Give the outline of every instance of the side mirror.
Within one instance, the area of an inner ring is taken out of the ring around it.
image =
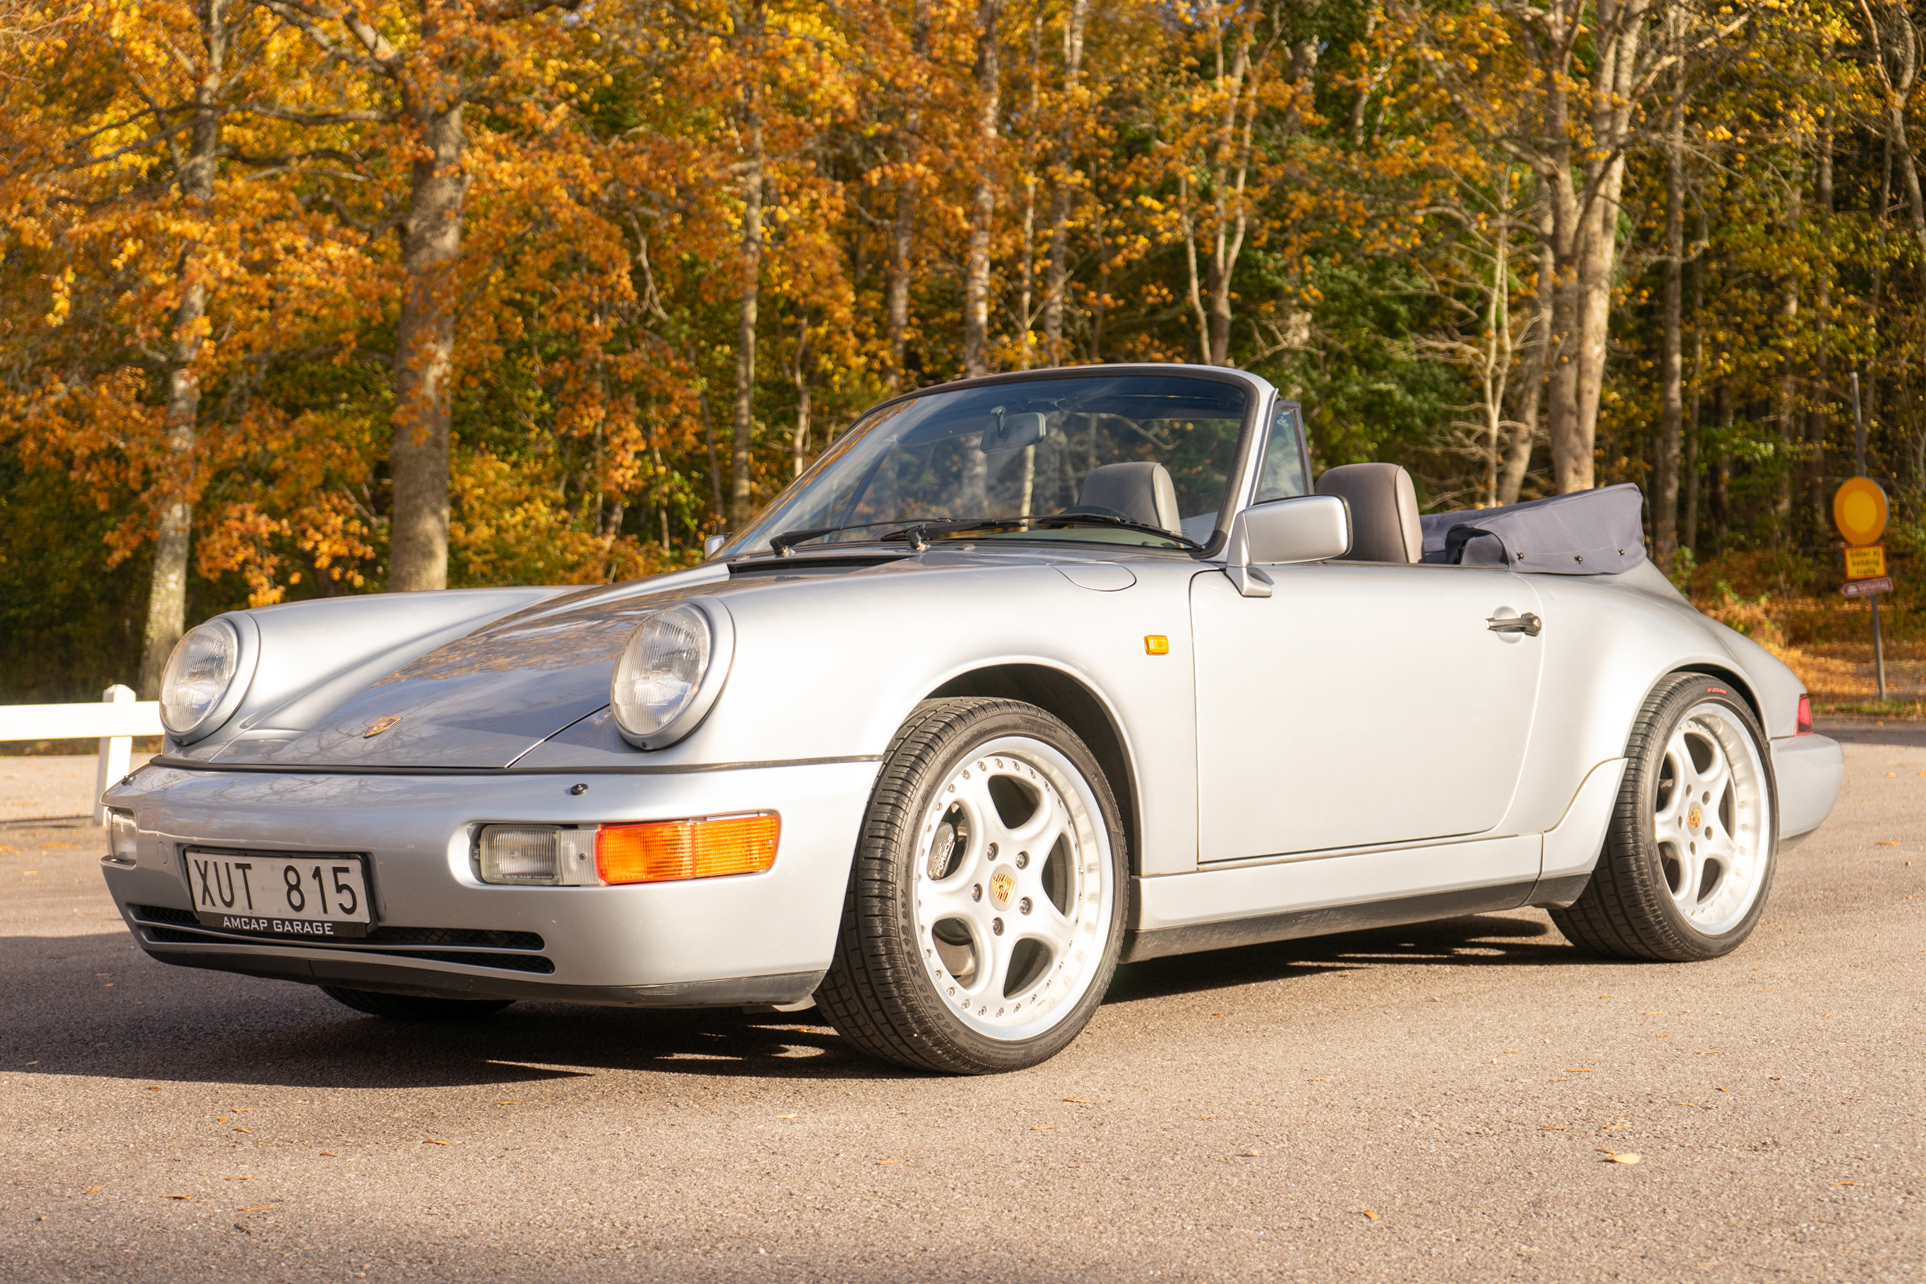
[[[1314,495],[1274,501],[1246,508],[1233,519],[1226,545],[1226,568],[1244,596],[1270,596],[1272,580],[1260,570],[1260,566],[1324,561],[1342,556],[1351,549],[1352,533],[1348,504],[1340,496]]]
[[[717,551],[727,542],[728,536],[724,534],[717,534],[705,538],[702,545],[703,556],[705,560],[714,556]]]

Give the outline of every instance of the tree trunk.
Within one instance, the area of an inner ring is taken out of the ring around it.
[[[979,157],[966,264],[963,360],[966,376],[973,377],[989,374],[988,327],[990,256],[995,201],[994,172],[1000,103],[1000,63],[996,29],[1001,0],[980,0],[976,71],[979,100]]]
[[[1592,450],[1608,348],[1612,288],[1618,262],[1618,229],[1621,192],[1626,162],[1623,149],[1606,159],[1588,162],[1588,181],[1597,192],[1584,218],[1586,242],[1579,257],[1582,298],[1578,419],[1586,444],[1578,489],[1594,486]],[[1606,40],[1592,86],[1592,137],[1615,145],[1628,132],[1643,14],[1649,7],[1649,0],[1619,0],[1598,5],[1599,25],[1603,32],[1616,31],[1616,38]]]
[[[1518,412],[1499,478],[1497,502],[1502,505],[1517,503],[1527,473],[1539,428],[1547,362],[1554,348],[1553,329],[1554,270],[1548,226],[1550,216],[1542,182],[1540,186],[1540,217],[1541,231],[1533,338],[1521,377]]]
[[[1660,569],[1670,573],[1676,551],[1680,452],[1683,421],[1682,299],[1684,240],[1683,100],[1686,88],[1683,65],[1675,69],[1665,137],[1666,191],[1663,282],[1663,331],[1661,353],[1662,409],[1651,497],[1656,560]],[[1679,12],[1675,5],[1666,14],[1674,49],[1682,45]]]
[[[1693,360],[1690,415],[1685,437],[1683,485],[1685,512],[1681,545],[1691,551],[1696,561],[1699,546],[1700,499],[1701,409],[1703,383],[1704,328],[1703,324],[1704,256],[1708,235],[1707,214],[1700,211],[1692,274]]]
[[[390,465],[393,488],[389,588],[395,591],[439,590],[447,587],[452,373],[458,263],[461,251],[463,205],[472,177],[462,168],[465,142],[462,105],[415,101],[404,106],[423,152],[414,162],[409,207],[402,229],[404,281],[393,373],[396,403]]]
[[[1062,364],[1064,308],[1069,276],[1068,257],[1068,233],[1073,194],[1071,178],[1073,157],[1072,142],[1073,127],[1081,112],[1078,97],[1089,0],[1073,0],[1065,20],[1064,45],[1063,113],[1058,132],[1052,221],[1043,305],[1043,326],[1047,360],[1051,365]]]
[[[1824,492],[1826,431],[1831,394],[1830,377],[1830,261],[1822,264],[1818,275],[1815,305],[1816,346],[1815,361],[1816,386],[1806,415],[1805,436],[1806,449],[1803,506],[1806,511],[1801,521],[1813,538],[1823,540],[1828,525]],[[1829,112],[1821,127],[1815,175],[1815,194],[1825,245],[1831,250],[1833,229],[1833,127]]]
[[[760,269],[763,240],[762,232],[765,159],[760,113],[753,99],[746,110],[743,131],[748,153],[743,179],[744,208],[740,250],[742,279],[738,321],[732,455],[730,520],[732,529],[740,530],[752,512],[752,441]]]
[[[181,294],[175,312],[166,379],[167,476],[154,553],[138,689],[142,700],[157,699],[167,661],[185,629],[187,582],[193,513],[194,478],[200,387],[194,364],[201,350],[208,293],[192,241],[182,248],[179,264]],[[206,63],[196,93],[196,113],[187,153],[176,176],[182,201],[191,219],[204,225],[211,220],[214,182],[221,140],[220,96],[224,86],[226,34],[224,0],[205,0],[199,15]]]
[[[885,382],[888,393],[899,392],[904,384],[911,285],[911,264],[919,186],[906,174],[896,183],[896,208],[891,228],[889,265],[886,290],[886,340],[891,360]],[[898,155],[899,164],[908,172],[920,157],[921,106],[913,105],[907,110]],[[919,65],[928,57],[928,0],[917,0],[913,15],[912,50]]]

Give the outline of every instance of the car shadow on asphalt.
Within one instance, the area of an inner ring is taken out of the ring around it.
[[[478,1021],[435,1025],[389,1022],[352,1013],[309,986],[167,967],[142,958],[129,973],[124,935],[8,939],[9,984],[0,1001],[5,1070],[33,1074],[72,1075],[151,1082],[207,1082],[323,1088],[419,1088],[508,1085],[623,1071],[770,1079],[887,1079],[914,1075],[860,1055],[813,1011],[649,1010],[525,1002]],[[1129,1003],[1344,970],[1392,966],[1539,966],[1578,961],[1577,954],[1544,922],[1497,916],[1474,916],[1406,927],[1255,946],[1135,963],[1121,968],[1105,1002]],[[106,992],[106,967],[123,985],[117,997]]]
[[[1550,966],[1594,962],[1573,948],[1546,921],[1498,915],[1474,915],[1410,925],[1262,944],[1158,959],[1121,966],[1105,1002],[1128,1002],[1279,980],[1320,973],[1389,966],[1477,967]]]

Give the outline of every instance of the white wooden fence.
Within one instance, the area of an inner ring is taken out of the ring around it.
[[[94,824],[104,824],[106,814],[99,795],[129,772],[132,737],[163,734],[158,701],[139,702],[133,689],[117,684],[106,689],[99,704],[86,703],[0,706],[0,741],[50,740],[99,737],[99,753],[93,811]]]

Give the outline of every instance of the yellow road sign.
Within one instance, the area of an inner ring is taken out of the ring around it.
[[[1887,500],[1881,488],[1868,477],[1853,477],[1844,482],[1834,494],[1833,514],[1836,525],[1848,545],[1861,546],[1874,544],[1884,532],[1888,518]]]
[[[1846,579],[1851,580],[1880,578],[1887,574],[1884,547],[1879,545],[1862,547],[1850,547],[1845,550]]]

